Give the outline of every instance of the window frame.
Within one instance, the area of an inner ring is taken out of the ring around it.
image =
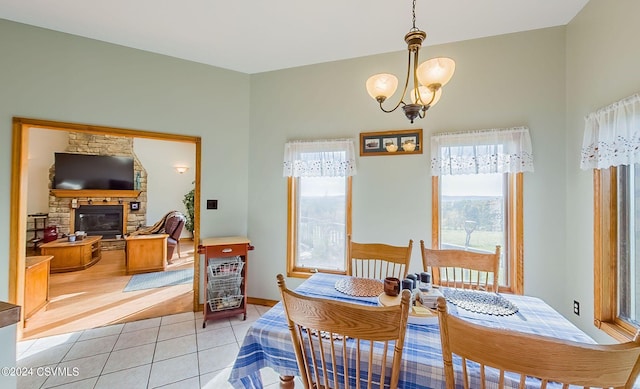
[[[506,238],[507,245],[502,250],[508,263],[510,287],[500,286],[499,292],[518,294],[523,294],[524,290],[523,261],[524,254],[523,243],[523,172],[517,173],[507,173],[507,186],[508,190],[505,211],[505,220],[507,220],[507,225],[505,231],[507,234]],[[439,176],[432,176],[432,247],[436,248],[440,247],[440,184]]]
[[[598,328],[619,341],[631,341],[638,329],[630,323],[619,318],[617,305],[618,281],[617,268],[618,264],[618,172],[617,166],[604,169],[593,169],[594,200],[594,325]]]
[[[347,236],[351,235],[352,223],[352,176],[345,176],[346,194],[345,203],[345,244],[344,261],[345,271],[337,271],[326,269],[316,269],[299,267],[296,260],[297,256],[297,238],[298,216],[297,211],[298,205],[297,190],[299,177],[287,177],[287,273],[287,277],[306,278],[317,272],[346,275],[348,246],[346,248]]]

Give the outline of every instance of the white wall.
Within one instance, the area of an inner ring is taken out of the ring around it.
[[[402,76],[406,63],[406,51],[259,74],[251,76],[251,117],[249,191],[249,237],[257,248],[250,254],[252,278],[248,287],[250,296],[278,299],[275,275],[286,272],[286,220],[287,210],[286,179],[282,177],[283,146],[286,140],[349,137],[359,144],[359,132],[424,128],[425,152],[421,155],[360,157],[357,162],[358,173],[353,180],[353,240],[406,244],[410,238],[414,240],[411,270],[421,269],[419,239],[431,243],[431,178],[428,142],[431,134],[440,132],[520,126],[529,126],[531,132],[536,172],[524,174],[525,292],[543,298],[556,307],[564,305],[564,182],[565,66],[564,27],[546,29],[423,48],[422,59],[446,55],[457,60],[456,74],[444,90],[442,99],[428,114],[427,118],[411,125],[401,111],[384,115],[366,92],[364,83],[371,74],[387,71]],[[301,280],[289,279],[290,284],[295,285]]]
[[[15,358],[16,352],[16,341],[17,327],[16,323],[11,325],[0,328],[0,347],[2,347],[2,353],[0,353],[0,368],[11,368],[16,367],[16,362]],[[14,375],[10,375],[0,374],[0,388],[15,388],[17,384],[17,377]]]
[[[68,133],[63,131],[55,131],[38,128],[30,128],[29,133],[28,170],[27,193],[27,214],[42,213],[49,213],[49,171],[54,162],[54,152],[64,152],[68,144]]]
[[[176,210],[186,213],[186,209],[182,201],[185,194],[193,189],[195,177],[195,145],[190,143],[177,142],[137,138],[134,141],[134,152],[139,159],[147,174],[147,225],[151,225],[158,221],[169,211]],[[176,171],[175,166],[185,166],[190,168],[185,172],[181,174]],[[189,236],[191,235],[185,228],[181,236]]]
[[[613,341],[593,325],[594,286],[593,281],[593,192],[592,172],[580,170],[579,166],[584,127],[584,118],[588,113],[640,91],[640,52],[637,39],[640,34],[640,25],[636,17],[640,14],[640,3],[636,0],[591,0],[567,27],[567,69],[566,76],[567,92],[566,157],[567,161],[566,184],[566,251],[564,289],[564,312],[582,329],[601,342]],[[570,305],[574,300],[581,301],[581,317],[570,314]]]
[[[0,111],[0,183],[0,211],[9,216],[12,148],[12,117],[24,117],[199,136],[202,140],[202,198],[220,199],[220,209],[201,213],[201,236],[247,234],[248,147],[249,125],[246,102],[249,98],[249,75],[235,72],[20,24],[4,20],[0,20]],[[8,302],[9,240],[9,218],[5,217],[0,226],[0,299]],[[0,345],[14,340],[0,332]]]

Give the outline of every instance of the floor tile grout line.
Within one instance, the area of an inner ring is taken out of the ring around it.
[[[116,344],[120,337],[124,328],[124,324],[120,329],[120,332],[118,333],[118,337],[112,346],[108,356],[107,357],[104,364],[100,370],[100,372],[97,377],[98,377],[94,385],[94,389],[103,374],[105,368],[114,349]]]
[[[194,322],[195,339],[196,345],[196,355],[198,378],[198,386],[201,387],[200,378],[201,374],[200,369],[200,351],[199,349],[197,332],[198,328],[198,323],[196,319]]]
[[[158,343],[158,338],[160,330],[160,326],[158,329],[158,334],[156,337],[156,341],[154,345],[154,349],[152,357],[148,375],[147,377],[147,381],[146,388],[149,389],[151,380],[151,376],[152,374],[154,361]],[[161,319],[160,324],[161,326],[162,322],[162,320]]]

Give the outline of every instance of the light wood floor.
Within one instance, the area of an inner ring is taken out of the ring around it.
[[[132,276],[126,275],[124,250],[103,251],[101,260],[93,266],[85,270],[73,272],[50,274],[50,301],[48,305],[33,316],[27,321],[23,333],[23,340],[71,332],[113,324],[191,311],[193,310],[193,284],[186,284],[128,292],[122,292]],[[168,266],[166,270],[177,270],[194,266],[194,253],[193,242],[180,240],[181,258],[174,254],[173,264]]]

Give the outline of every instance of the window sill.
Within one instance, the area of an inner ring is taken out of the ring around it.
[[[598,325],[597,319],[594,324],[601,330],[618,341],[621,342],[625,342],[632,341],[634,337],[635,333],[624,327],[618,324],[610,322],[602,322]]]
[[[294,278],[307,278],[311,277],[314,273],[322,273],[335,274],[346,275],[346,272],[342,271],[337,271],[317,269],[312,270],[307,268],[296,268],[288,271],[287,276]]]

